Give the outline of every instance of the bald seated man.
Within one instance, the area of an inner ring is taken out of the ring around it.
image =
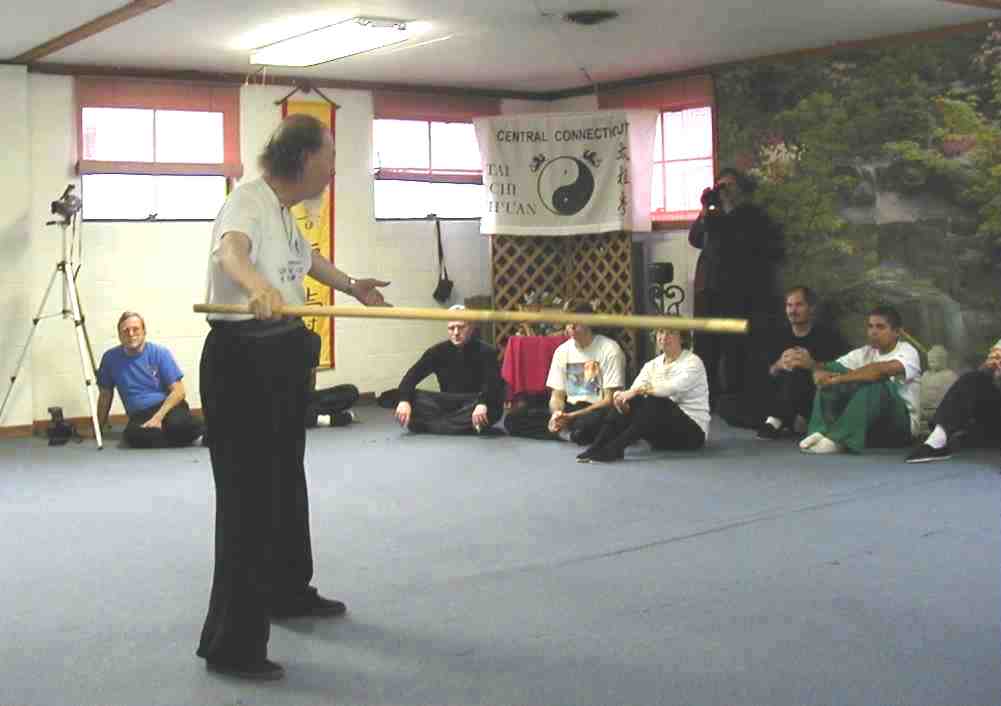
[[[401,426],[414,433],[450,434],[455,435],[481,433],[491,428],[503,415],[504,384],[500,374],[497,349],[483,342],[475,336],[476,328],[471,322],[454,320],[447,323],[448,338],[428,349],[406,373],[399,386],[399,401],[394,415]],[[433,373],[437,377],[440,392],[417,390],[417,385]],[[466,308],[461,305],[453,305],[449,310],[460,311]]]

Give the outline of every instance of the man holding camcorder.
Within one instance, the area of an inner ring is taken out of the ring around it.
[[[702,211],[690,228],[689,243],[702,251],[697,265],[694,286],[695,315],[701,317],[752,318],[769,313],[771,300],[776,294],[776,265],[783,255],[783,244],[778,230],[762,209],[748,201],[755,184],[745,175],[732,167],[721,170],[716,184],[702,193]],[[712,402],[714,406],[720,393],[738,393],[743,390],[746,361],[746,342],[742,337],[701,334],[696,337],[695,351],[702,359],[706,367]]]

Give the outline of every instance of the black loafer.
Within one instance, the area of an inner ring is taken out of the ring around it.
[[[264,659],[259,661],[246,663],[229,663],[210,660],[206,660],[206,668],[211,672],[244,679],[260,681],[274,681],[284,679],[286,670],[279,664],[270,660]]]
[[[345,603],[337,600],[325,598],[314,592],[310,592],[297,601],[281,605],[272,609],[271,616],[277,620],[304,617],[338,617],[344,615],[347,611]]]

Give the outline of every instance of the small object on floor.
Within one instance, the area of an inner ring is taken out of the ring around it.
[[[948,445],[937,449],[927,444],[921,444],[910,453],[906,459],[906,463],[918,463],[940,461],[952,458],[952,450]]]
[[[778,440],[782,434],[782,429],[765,422],[758,429],[756,438],[760,440]]]
[[[337,600],[324,598],[314,591],[309,591],[305,596],[295,602],[272,609],[271,616],[276,619],[284,619],[304,617],[338,617],[344,615],[347,611],[346,605],[342,602]]]
[[[208,671],[249,680],[266,681],[282,680],[285,676],[285,670],[279,663],[264,659],[256,662],[240,664],[229,664],[206,659],[206,667]]]
[[[807,453],[814,454],[834,454],[842,452],[842,448],[839,444],[821,434],[820,437],[809,447],[803,450]]]

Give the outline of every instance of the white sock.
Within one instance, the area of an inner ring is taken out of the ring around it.
[[[924,443],[934,449],[940,449],[945,447],[948,442],[948,435],[941,425],[937,425],[931,433]]]
[[[769,425],[778,430],[783,427],[783,423],[780,419],[770,416],[764,422]]]
[[[808,451],[809,453],[820,454],[829,454],[838,453],[842,450],[840,445],[824,436],[821,435],[819,439],[812,446]]]
[[[822,438],[824,438],[823,435],[818,432],[814,432],[816,433],[811,434],[802,440],[799,445],[801,449],[805,450],[810,448],[818,442]]]

